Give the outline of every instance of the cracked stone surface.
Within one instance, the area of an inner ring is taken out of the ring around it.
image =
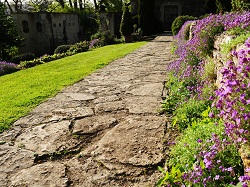
[[[137,187],[154,186],[158,179],[160,174],[157,170],[157,166],[162,164],[165,157],[165,148],[164,139],[166,139],[166,117],[159,114],[162,98],[163,82],[166,76],[165,70],[168,62],[174,58],[170,52],[172,38],[168,36],[159,36],[146,45],[122,58],[114,61],[75,84],[64,89],[54,97],[49,99],[35,108],[26,116],[15,122],[11,129],[0,135],[0,186],[61,186],[102,187]]]

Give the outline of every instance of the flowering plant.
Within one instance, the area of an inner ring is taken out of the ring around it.
[[[183,116],[187,116],[189,110],[183,109],[189,101],[187,99],[176,101],[177,105],[173,108],[183,112],[182,114],[174,116],[175,121],[181,124],[182,127],[187,128],[181,138],[172,149],[172,155],[174,155],[174,159],[170,159],[170,168],[182,163],[181,167],[184,171],[182,173],[182,180],[175,183],[166,180],[164,184],[169,184],[179,186],[223,186],[234,185],[241,181],[241,186],[247,186],[250,177],[244,174],[242,163],[238,152],[239,148],[245,143],[249,141],[249,124],[250,110],[249,106],[250,102],[249,95],[250,55],[250,37],[246,40],[244,48],[238,51],[232,51],[231,59],[221,70],[222,80],[218,89],[209,91],[205,98],[203,92],[207,85],[213,85],[215,81],[216,77],[210,69],[205,61],[212,51],[214,43],[215,36],[220,33],[238,27],[244,29],[249,28],[250,22],[250,12],[244,12],[242,13],[230,13],[223,15],[211,15],[201,20],[197,20],[195,25],[191,28],[193,35],[191,39],[186,41],[184,32],[186,28],[190,23],[185,23],[176,37],[175,36],[177,47],[176,53],[179,57],[176,61],[172,62],[168,68],[169,76],[175,76],[170,80],[175,80],[184,86],[182,90],[187,89],[190,94],[189,97],[198,103],[201,100],[209,100],[212,105],[208,105],[210,114],[201,119],[195,118],[190,121],[185,118],[183,124],[181,120]],[[211,131],[200,131],[198,135],[194,133],[196,128],[200,129],[205,123],[215,128]],[[192,113],[192,116],[200,116],[201,111],[196,110],[197,114]],[[186,157],[187,163],[185,163],[184,155],[190,152],[193,153]],[[185,132],[192,133],[185,139]],[[171,101],[171,95],[166,99]],[[191,148],[190,145],[196,145]],[[173,112],[174,115],[179,113]]]
[[[16,64],[4,61],[0,61],[0,76],[2,75],[11,73],[17,71],[18,69]]]

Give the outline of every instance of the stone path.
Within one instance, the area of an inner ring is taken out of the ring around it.
[[[165,156],[164,152],[165,146],[163,141],[167,139],[166,130],[166,118],[159,114],[160,105],[166,66],[171,59],[170,50],[171,36],[159,36],[154,40],[136,51],[121,59],[115,61],[87,77],[83,80],[65,89],[54,97],[43,103],[33,110],[29,115],[18,120],[9,131],[0,135],[0,186],[61,186],[106,187],[154,186],[159,174],[156,167],[163,164]]]

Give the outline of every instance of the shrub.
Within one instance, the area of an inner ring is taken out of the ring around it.
[[[19,36],[15,25],[13,20],[11,16],[7,14],[6,8],[4,3],[2,2],[0,2],[0,59],[8,59],[10,58],[10,54],[14,46],[19,46],[21,42],[21,38]]]
[[[240,11],[249,10],[250,8],[250,4],[248,0],[232,0],[231,4],[232,2],[232,10],[235,11]]]
[[[20,68],[25,69],[23,68],[28,68],[33,67],[37,65],[42,64],[44,63],[41,58],[37,58],[39,59],[35,59],[30,61],[22,61],[19,66]]]
[[[93,48],[102,46],[100,42],[100,39],[96,38],[98,39],[94,39],[90,41],[89,49],[92,49]]]
[[[111,31],[105,31],[107,32],[103,32],[101,38],[102,43],[105,45],[115,44],[113,43],[115,43],[114,39],[115,40],[114,36],[109,32]]]
[[[123,12],[120,28],[121,35],[127,37],[125,36],[130,36],[133,32],[133,27],[131,14],[130,14],[128,5],[125,5],[123,11]]]
[[[18,70],[17,65],[13,63],[11,63],[4,61],[0,61],[0,76],[3,75],[7,74],[12,73]]]
[[[117,42],[115,38],[114,39],[114,35],[111,34],[110,31],[107,31],[103,32],[99,32],[91,36],[91,40],[98,39],[99,39],[98,44],[100,46],[108,45],[117,43],[121,43],[122,42]]]
[[[19,66],[21,68],[28,68],[33,67],[40,64],[44,64],[44,63],[59,59],[67,56],[73,55],[73,53],[68,52],[66,53],[57,54],[51,55],[47,55],[47,54],[42,56],[39,58],[29,61],[22,61]]]
[[[189,20],[193,20],[197,19],[195,17],[186,15],[187,16],[178,16],[174,21],[172,24],[171,28],[173,35],[179,34],[178,33],[184,23]]]
[[[231,1],[229,0],[216,0],[217,12],[218,13],[230,12],[232,8]]]
[[[70,48],[72,45],[61,45],[57,47],[54,52],[56,54],[66,53]]]
[[[67,51],[70,52],[71,52],[75,54],[76,53],[78,53],[88,51],[89,47],[89,42],[85,41],[84,41],[77,43],[71,46],[69,50]]]
[[[25,53],[23,54],[17,55],[12,58],[12,62],[18,64],[22,61],[26,61],[33,60],[35,58],[35,54],[33,53]]]

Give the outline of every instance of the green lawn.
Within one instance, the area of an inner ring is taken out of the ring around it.
[[[18,71],[18,72],[0,77],[0,132],[9,128],[12,123],[29,112],[33,108],[48,98],[53,96],[65,87],[74,83],[82,79],[90,73],[114,60],[124,56],[145,44],[147,42],[138,42],[135,43],[111,45],[95,49],[94,50],[78,54],[31,68],[29,69]]]

